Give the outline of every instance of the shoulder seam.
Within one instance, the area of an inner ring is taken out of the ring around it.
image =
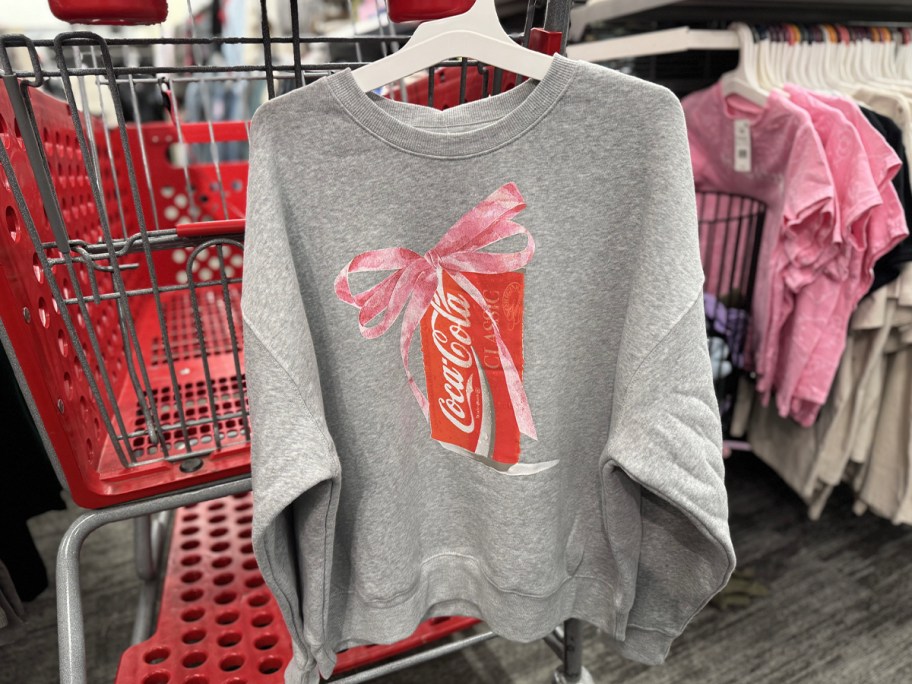
[[[676,320],[669,330],[657,341],[653,345],[638,364],[632,375],[630,380],[625,388],[618,404],[622,414],[626,400],[630,388],[635,385],[641,370],[646,363],[661,346],[673,335],[689,313],[700,303],[703,295],[701,290],[695,299],[681,312]],[[615,423],[615,418],[613,414],[611,423]]]
[[[326,436],[325,424],[317,420],[296,380],[280,357],[273,351],[247,315],[242,312],[242,317],[245,329],[245,336],[249,331],[288,378],[298,395],[306,412],[313,423],[319,427],[319,433],[327,452],[337,467],[341,467],[336,453]]]

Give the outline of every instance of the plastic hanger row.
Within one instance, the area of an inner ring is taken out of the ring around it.
[[[905,90],[912,79],[912,28],[853,27],[831,24],[806,25],[789,23],[750,26],[738,23],[731,27],[739,36],[740,56],[738,67],[721,78],[723,92],[726,96],[734,94],[762,106],[772,90],[780,88],[786,83],[794,83],[811,89],[850,93],[862,85]]]

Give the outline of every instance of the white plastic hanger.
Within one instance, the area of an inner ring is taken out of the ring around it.
[[[787,36],[783,35],[781,40],[778,42],[779,48],[777,55],[776,73],[778,74],[778,84],[780,87],[789,81],[789,76],[794,58],[794,53],[792,44]]]
[[[857,83],[869,83],[870,78],[866,73],[866,60],[864,52],[864,40],[860,38],[856,38],[850,42],[850,51],[853,57],[850,63],[850,72]]]
[[[840,82],[854,86],[859,84],[851,71],[852,47],[852,41],[846,42],[842,40],[838,43],[839,48],[838,71]]]
[[[773,34],[771,30],[768,47],[760,56],[763,61],[763,69],[764,77],[760,85],[769,91],[776,87],[781,87],[785,81],[783,74],[783,60],[784,48],[783,41],[779,38],[778,34]]]
[[[499,23],[494,0],[478,0],[466,13],[421,24],[403,48],[389,56],[355,70],[353,76],[361,89],[367,92],[427,69],[445,60],[457,57],[470,58],[534,80],[541,80],[550,68],[554,57],[521,47],[510,38]]]
[[[815,82],[811,71],[812,59],[815,44],[810,40],[805,40],[806,35],[802,35],[802,38],[796,46],[796,55],[795,82],[809,89],[814,89],[818,87]]]
[[[788,64],[787,78],[786,82],[809,87],[805,73],[805,68],[807,64],[807,44],[804,39],[800,34],[795,43],[789,45],[789,49],[790,60]]]
[[[773,48],[773,42],[770,33],[768,32],[757,43],[757,73],[758,81],[761,87],[766,90],[771,90],[774,86],[773,75],[770,69],[770,61]]]
[[[898,60],[899,68],[900,80],[912,80],[912,43],[903,42],[898,49],[897,60]]]
[[[905,42],[907,37],[906,31],[901,31],[897,45],[895,58],[896,62],[897,80],[910,80],[911,73],[909,68],[912,63],[909,58],[912,57],[912,45]]]
[[[825,46],[825,37],[821,40],[816,40],[817,36],[817,30],[815,27],[813,34],[815,38],[808,46],[808,63],[805,70],[806,75],[808,79],[808,87],[813,90],[825,90],[826,86],[823,83],[820,77],[820,59],[822,51]]]
[[[804,47],[804,55],[805,63],[803,66],[803,76],[807,83],[806,88],[813,90],[819,90],[822,84],[818,83],[816,66],[819,50],[822,44],[817,41],[816,31],[812,27],[810,35],[810,39]]]
[[[720,80],[723,96],[737,95],[760,106],[764,106],[770,92],[762,89],[757,78],[757,64],[756,49],[751,29],[744,23],[736,23],[731,26],[738,34],[740,41],[740,55],[738,68],[723,75]]]
[[[888,88],[901,87],[908,87],[907,84],[902,84],[903,79],[899,73],[898,50],[899,44],[896,39],[897,37],[891,32],[881,32],[878,41],[874,43],[877,54],[877,63],[876,68],[877,82]]]
[[[833,78],[831,76],[834,69],[834,52],[835,44],[833,41],[833,36],[830,31],[825,28],[823,30],[823,41],[820,45],[814,67],[815,80],[819,85],[819,89],[823,91],[831,90]]]

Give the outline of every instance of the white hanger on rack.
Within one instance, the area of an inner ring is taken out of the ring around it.
[[[818,90],[825,91],[830,89],[829,80],[827,73],[832,67],[832,58],[834,43],[831,41],[832,37],[829,31],[823,30],[823,41],[817,44],[811,71]]]
[[[796,82],[803,85],[807,88],[814,89],[818,87],[814,79],[814,75],[812,71],[813,59],[813,55],[816,50],[816,43],[811,40],[804,40],[804,36],[797,46],[797,57],[798,59],[795,71],[798,79]]]
[[[470,58],[534,80],[541,80],[550,68],[553,57],[520,46],[508,36],[499,22],[494,0],[476,0],[474,5],[465,13],[421,24],[403,48],[393,54],[353,71],[354,78],[363,92],[371,91],[455,57]]]
[[[723,96],[737,95],[760,106],[764,106],[770,92],[762,89],[757,78],[757,53],[752,31],[746,24],[736,23],[731,26],[736,32],[740,40],[740,54],[738,67],[732,71],[726,73],[720,79]]]
[[[775,87],[776,79],[775,75],[772,70],[772,54],[777,48],[769,32],[757,42],[757,75],[759,84],[766,90],[770,90]]]
[[[878,55],[878,63],[876,69],[878,82],[888,87],[892,87],[904,80],[899,71],[899,51],[900,44],[897,40],[897,36],[892,33],[885,32],[881,34],[881,39],[875,44]]]
[[[903,42],[898,48],[897,53],[897,61],[900,80],[912,80],[912,43]],[[904,34],[904,39],[907,37]]]
[[[575,59],[594,62],[602,62],[620,59],[697,50],[740,50],[739,67],[721,78],[723,92],[726,96],[736,94],[760,106],[764,106],[770,91],[763,88],[757,76],[758,56],[751,28],[744,24],[733,24],[731,28],[724,30],[706,30],[681,27],[571,45],[567,49],[568,56]]]
[[[853,44],[851,41],[845,42],[841,40],[838,44],[838,52],[837,71],[839,83],[848,84],[853,86],[858,84],[858,80],[852,72],[851,66],[853,57]]]
[[[789,79],[789,74],[794,56],[791,43],[787,40],[780,39],[776,43],[777,49],[774,56],[773,69],[776,77],[773,81],[774,86],[782,87]]]

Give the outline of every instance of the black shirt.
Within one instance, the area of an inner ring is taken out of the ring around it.
[[[868,120],[883,136],[888,144],[894,149],[903,165],[892,181],[904,210],[907,227],[912,225],[912,189],[909,176],[910,170],[905,148],[902,139],[902,131],[893,120],[862,107],[861,111]],[[877,261],[874,268],[874,280],[869,293],[895,280],[900,274],[903,264],[912,260],[912,235],[910,235]]]

